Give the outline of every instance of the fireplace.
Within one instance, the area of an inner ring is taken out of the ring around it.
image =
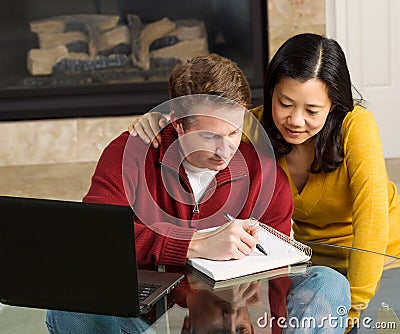
[[[267,0],[118,0],[114,1],[96,0],[2,0],[0,6],[0,121],[33,119],[114,116],[141,114],[167,99],[167,80],[170,69],[177,63],[194,54],[217,53],[237,62],[247,76],[252,89],[254,105],[262,103],[263,72],[268,53],[267,20]]]

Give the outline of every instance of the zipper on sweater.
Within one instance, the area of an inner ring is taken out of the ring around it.
[[[185,179],[185,175],[180,172],[179,173],[181,176],[183,181],[188,185],[191,190],[191,192],[194,204],[194,207],[192,212],[193,214],[192,216],[191,227],[196,227],[195,221],[199,219],[200,214],[199,205],[200,198],[198,202],[195,200],[190,183],[188,183]],[[238,177],[227,180],[217,183],[213,186],[207,189],[203,194],[201,198],[203,198],[206,193],[213,189],[223,185],[243,178],[247,176],[246,174],[245,174]]]
[[[200,214],[199,209],[199,203],[197,202],[195,202],[193,210],[191,226],[193,227],[197,227],[196,223],[194,222],[199,219]]]
[[[199,206],[198,202],[195,202],[194,208],[193,211],[194,215],[195,214],[199,213]]]
[[[246,176],[247,175],[242,175],[242,176],[227,180],[223,181],[219,183],[216,183],[216,185],[207,189],[203,194],[201,198],[203,198],[206,193],[212,189],[216,188],[227,183],[235,181],[242,178]],[[193,213],[192,220],[199,219],[199,213],[200,215],[199,206],[199,202],[201,199],[198,199],[200,200],[194,203]]]
[[[199,219],[199,204],[200,203],[196,202],[190,183],[186,180],[186,175],[180,172],[179,173],[183,181],[187,185],[191,192],[192,198],[194,203],[194,207],[192,213],[193,213],[191,219],[190,227],[192,227],[196,228],[197,226],[196,222],[195,221]]]

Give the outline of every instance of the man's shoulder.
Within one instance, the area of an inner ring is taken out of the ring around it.
[[[254,161],[254,158],[257,157],[259,161],[271,161],[271,160],[275,162],[275,156],[272,147],[266,146],[262,148],[256,148],[253,144],[242,141],[241,142],[239,146],[239,150],[243,156],[246,161]]]
[[[287,176],[285,172],[278,164],[275,158],[273,150],[258,150],[251,144],[245,142],[241,142],[239,149],[245,160],[250,170],[258,169],[262,169],[263,172],[267,172],[274,173],[278,184],[284,183],[288,184],[288,180]]]
[[[122,160],[136,161],[153,160],[159,158],[158,149],[154,148],[152,145],[144,143],[143,140],[138,137],[133,136],[127,131],[125,131],[112,140],[104,149],[102,155],[103,159]]]
[[[257,175],[264,179],[266,175],[276,175],[278,166],[277,164],[274,153],[272,149],[260,150],[256,149],[253,145],[245,142],[242,142],[239,147],[240,154],[242,155],[242,159],[244,160],[251,177],[257,177]],[[280,180],[282,175],[279,175]]]
[[[255,149],[253,145],[249,143],[242,140],[240,143],[239,148],[239,149],[242,153],[243,154],[253,154],[255,153]]]
[[[276,175],[277,182],[282,183],[283,183],[288,186],[289,186],[289,181],[287,175],[281,166],[280,166],[276,163]]]
[[[120,145],[121,146],[125,146],[130,136],[130,135],[128,131],[124,131],[110,142],[110,144]]]
[[[119,147],[119,148],[124,150],[134,148],[137,150],[148,149],[150,145],[145,143],[140,137],[130,135],[129,131],[125,131],[111,141],[108,146],[114,146]]]

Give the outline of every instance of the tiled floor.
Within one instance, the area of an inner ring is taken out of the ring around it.
[[[80,201],[87,191],[90,185],[90,179],[95,167],[95,163],[81,163],[77,164],[65,164],[10,167],[0,167],[0,195],[6,195],[28,197],[34,197],[56,199]],[[39,310],[6,306],[4,308],[0,303],[0,332],[3,334],[44,334],[48,333],[44,324],[45,314],[45,310]],[[387,159],[388,174],[395,183],[400,191],[400,159]]]

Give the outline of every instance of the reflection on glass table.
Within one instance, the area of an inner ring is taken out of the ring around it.
[[[314,293],[313,297],[323,303],[326,299],[323,294],[315,294],[307,283],[312,281],[315,271],[306,266],[300,266],[294,270],[290,278],[287,274],[279,274],[274,277],[254,275],[243,278],[243,283],[211,289],[209,284],[193,271],[186,276],[193,294],[188,299],[186,320],[182,333],[281,333],[289,317],[293,320],[293,326],[300,327],[302,326],[296,321],[304,316],[303,310],[299,311],[296,306],[302,302],[307,305],[308,296]],[[316,312],[314,318],[318,321],[324,314]],[[207,303],[203,299],[202,295],[207,297]],[[248,279],[254,276],[254,280]],[[290,331],[294,332],[299,329]]]
[[[148,333],[168,327],[171,333],[314,333],[322,332],[321,327],[325,325],[326,333],[340,332],[337,327],[341,325],[339,315],[347,311],[345,307],[326,313],[324,318],[316,316],[302,318],[290,313],[287,303],[287,295],[292,287],[287,286],[291,282],[296,281],[296,277],[309,275],[308,271],[304,273],[299,273],[281,277],[266,279],[260,279],[221,289],[210,289],[205,282],[198,279],[198,275],[193,276],[187,275],[189,286],[198,293],[189,297],[190,302],[185,304],[177,303],[162,317],[152,324]],[[352,249],[326,244],[309,244],[314,251],[313,264],[323,265],[331,267],[337,265],[339,257],[364,256],[377,257],[378,261],[383,261],[388,269],[384,270],[375,294],[369,303],[363,310],[359,319],[354,321],[354,327],[350,333],[375,333],[379,334],[390,333],[400,333],[400,259],[382,254],[376,254],[362,250]],[[280,288],[283,284],[287,288],[286,292]]]
[[[352,280],[353,286],[352,292],[353,306],[358,307],[360,311],[361,315],[359,320],[353,319],[349,320],[356,323],[350,334],[361,333],[400,333],[400,323],[399,319],[400,311],[400,259],[397,257],[359,249],[319,242],[301,241],[313,249],[312,264],[318,265],[328,266],[337,270]],[[349,273],[348,266],[350,258],[354,262],[361,263],[358,267],[352,268],[353,272]],[[357,303],[357,298],[371,298],[367,304],[361,301]],[[375,280],[376,284],[362,284],[366,281],[362,277],[368,277],[367,283]],[[383,272],[379,269],[383,267]]]
[[[282,274],[272,277],[267,271],[264,279],[257,274],[253,277],[244,277],[242,282],[235,281],[234,285],[226,285],[215,288],[187,269],[185,280],[169,294],[167,298],[144,316],[139,318],[126,318],[58,311],[54,310],[47,313],[47,322],[51,333],[70,333],[79,330],[79,334],[104,333],[171,333],[283,333],[297,333],[305,328],[307,333],[343,333],[346,327],[347,311],[350,306],[350,292],[346,278],[332,269],[320,266],[303,266],[303,270],[298,270],[292,274]],[[335,323],[331,326],[327,321],[327,317]]]
[[[195,271],[184,268],[186,275],[185,280],[145,316],[138,318],[121,318],[88,314],[66,313],[64,320],[69,326],[76,326],[81,334],[97,332],[108,333],[121,333],[121,328],[127,333],[299,333],[344,333],[347,323],[347,311],[350,305],[338,305],[338,300],[331,301],[330,292],[335,291],[346,296],[346,291],[340,291],[340,281],[318,281],[315,268],[321,268],[329,273],[333,270],[318,266],[314,267],[301,266],[299,270],[289,274],[282,271],[276,276],[257,274],[237,281],[232,285],[220,285],[216,288]],[[400,278],[400,259],[372,253],[393,267],[384,271],[378,290],[366,309],[362,312],[360,320],[355,326],[356,333],[400,333]],[[315,254],[314,261],[329,266],[336,263],[334,257],[326,258],[320,255],[325,251],[334,254],[332,245],[312,245]],[[336,247],[333,249],[343,255],[354,256],[365,251],[344,249]],[[308,302],[310,306],[307,312],[299,312]],[[337,275],[345,281],[344,275]]]

